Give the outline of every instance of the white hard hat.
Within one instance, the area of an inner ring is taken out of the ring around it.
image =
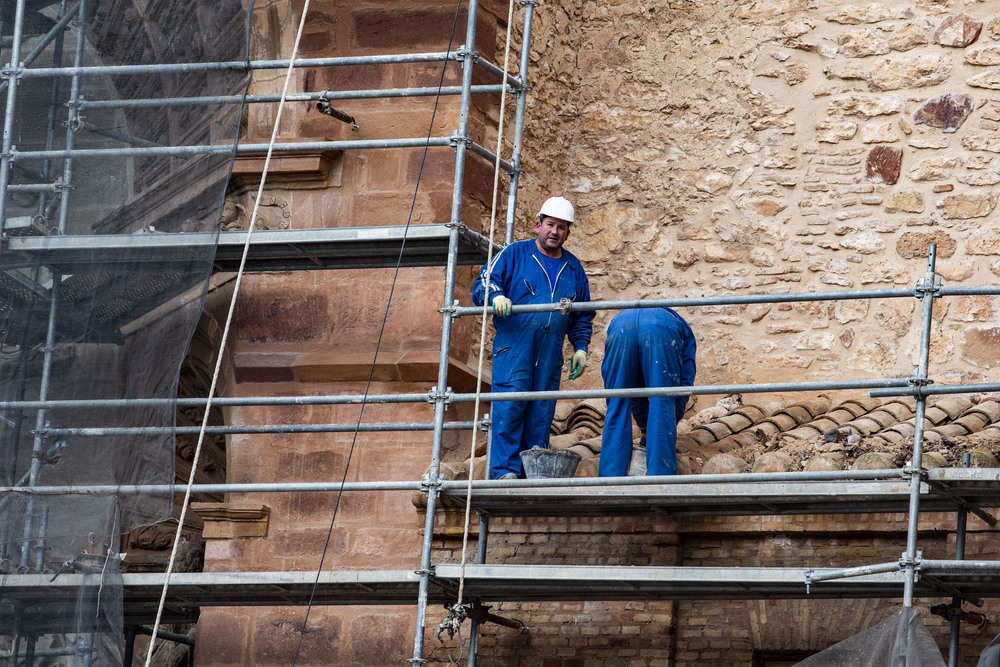
[[[543,217],[552,217],[564,220],[569,223],[573,223],[575,214],[573,205],[565,198],[560,196],[551,197],[544,202],[536,217],[539,219]]]

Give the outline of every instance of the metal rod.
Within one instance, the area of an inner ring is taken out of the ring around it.
[[[513,172],[513,165],[509,162],[501,158],[499,158],[490,150],[474,142],[470,141],[468,145],[472,152],[487,160],[491,164],[495,165],[498,161],[501,169],[509,174]]]
[[[253,95],[228,95],[189,97],[175,97],[110,100],[83,100],[79,105],[81,109],[132,108],[159,108],[169,106],[190,106],[234,104],[272,103],[280,101],[281,94],[257,94]],[[285,96],[285,102],[312,102],[322,100],[350,100],[438,96],[439,88],[434,87],[400,88],[292,93]],[[504,92],[503,86],[498,84],[473,86],[472,94],[492,94]],[[439,89],[441,96],[452,96],[461,94],[461,87],[450,86]]]
[[[161,74],[230,71],[241,72],[260,70],[287,69],[292,62],[288,59],[267,60],[184,63],[162,63],[143,65],[119,65],[79,66],[63,68],[41,68],[23,69],[20,73],[23,78],[37,78],[78,76],[117,76],[135,74]],[[363,65],[394,64],[404,64],[453,60],[461,60],[460,56],[453,52],[429,52],[412,54],[388,54],[364,56],[316,58],[299,58],[294,60],[294,67],[299,68],[337,67]]]
[[[62,39],[64,30],[69,23],[76,15],[79,12],[80,6],[79,2],[67,12],[61,9],[60,14],[61,18],[57,22],[25,57],[21,63],[21,67],[27,67],[31,65],[37,57],[41,55],[48,46],[53,41]],[[8,83],[7,80],[0,82],[0,93],[4,92],[7,88]],[[61,5],[65,8],[65,0]],[[56,67],[60,61],[56,60]],[[62,50],[57,48],[57,52]]]
[[[528,89],[526,85],[518,89],[517,93],[514,130],[512,146],[512,168],[508,196],[504,241],[505,246],[513,242],[513,234],[515,225],[517,208],[517,200],[521,171],[521,159],[526,102]],[[521,47],[519,74],[523,82],[527,82],[528,70],[530,59],[530,47],[532,31],[532,25],[535,2],[525,2],[524,7],[524,23]]]
[[[323,482],[228,483],[196,484],[191,487],[193,494],[301,492],[366,491],[418,490],[423,488],[423,482],[410,481],[333,483]],[[865,481],[901,479],[909,476],[903,469],[874,470],[813,471],[805,472],[698,475],[698,482],[705,484],[745,484],[824,481]],[[510,480],[472,480],[472,490],[523,488],[639,487],[652,485],[667,486],[691,483],[690,476],[657,476],[613,478],[596,477]],[[25,495],[89,494],[93,495],[112,494],[122,495],[184,493],[187,485],[163,484],[155,485],[81,485],[21,487],[17,486],[0,487],[0,493],[15,493]],[[461,492],[468,487],[468,480],[439,480],[439,486],[442,491]]]
[[[506,72],[499,66],[481,57],[476,53],[474,60],[474,64],[493,76],[502,81],[506,81],[508,85],[516,91],[521,89],[524,84],[524,71],[520,72],[518,76],[514,76]]]
[[[435,402],[435,427],[433,435],[430,469],[428,473],[427,505],[421,554],[421,564],[418,588],[417,611],[414,645],[413,664],[424,663],[423,656],[427,606],[432,565],[432,546],[438,491],[445,410],[447,406],[445,398],[439,394]],[[442,313],[442,331],[440,346],[437,388],[439,392],[446,391],[453,317],[447,308],[458,303],[453,300],[457,269],[458,245],[458,232],[461,219],[466,153],[466,142],[460,141],[455,144],[455,166],[451,209],[448,257],[445,279],[445,292]],[[465,45],[458,50],[464,54],[462,62],[462,91],[459,107],[459,121],[457,134],[462,137],[468,136],[469,114],[471,103],[471,90],[474,59],[475,33],[478,11],[478,0],[469,0]]]
[[[12,151],[12,159],[25,160],[84,158],[130,157],[172,156],[185,157],[208,154],[233,154],[233,146],[228,144],[208,145],[117,148],[73,149],[38,151]],[[340,141],[290,142],[276,144],[273,148],[275,153],[315,151],[353,150],[399,148],[450,147],[452,142],[450,138],[439,137],[430,139],[422,138],[408,138]],[[242,144],[236,147],[236,154],[258,154],[267,152],[267,144]]]
[[[890,388],[874,389],[870,392],[872,397],[919,396],[947,395],[954,394],[1000,392],[1000,383],[981,383],[977,384],[941,385],[912,386],[912,387],[894,389]]]
[[[65,148],[66,156],[64,160],[61,182],[67,187],[61,192],[59,213],[58,230],[61,235],[65,235],[67,231],[70,195],[70,188],[73,183],[72,175],[73,159],[73,152],[75,144],[75,135],[81,121],[80,112],[75,105],[80,98],[81,77],[73,74],[71,81]],[[77,32],[74,56],[74,66],[79,67],[83,65],[84,49],[87,42],[86,35],[86,0],[78,0],[78,13]]]
[[[807,575],[809,582],[825,581],[891,572],[896,572],[901,569],[901,565],[899,561],[893,562],[855,567],[814,573],[811,570]]]
[[[341,395],[225,397],[213,398],[213,406],[226,407],[242,406],[313,405],[331,405],[371,403],[428,403],[430,399],[427,394],[392,394],[372,395],[366,400],[363,394]],[[0,410],[21,409],[80,409],[107,408],[111,409],[171,406],[184,407],[199,407],[206,404],[207,398],[179,398],[173,399],[141,398],[137,399],[76,399],[37,401],[0,401]]]
[[[907,545],[904,557],[905,577],[903,607],[912,607],[914,588],[916,580],[916,566],[921,476],[922,452],[926,399],[922,396],[917,398],[914,421],[913,452],[911,465],[913,473],[910,482],[910,503],[908,519]],[[926,384],[929,359],[930,336],[935,295],[936,278],[934,274],[936,259],[936,244],[930,244],[926,272],[918,287],[922,301],[922,315],[919,364],[913,379],[915,384],[921,385]]]
[[[949,667],[957,667],[959,651],[960,630],[962,598],[953,596],[949,610],[950,631],[949,642],[949,654],[948,663]],[[956,509],[956,530],[955,561],[964,561],[965,553],[965,545],[967,522],[967,510],[960,504]],[[971,456],[969,452],[964,452],[962,460],[962,468],[970,468]]]
[[[13,130],[19,78],[15,75],[10,78],[4,115],[0,153],[0,194],[5,193],[10,177],[10,169],[13,159],[12,155],[13,143]],[[15,68],[19,65],[22,36],[22,30],[26,0],[16,0],[10,67]],[[6,227],[7,205],[7,196],[0,196],[0,235]]]
[[[95,134],[120,141],[124,143],[136,146],[155,147],[160,147],[163,145],[108,128],[100,127],[88,122],[84,121],[79,124],[79,127]]]
[[[435,431],[435,424],[431,422],[387,423],[357,424],[290,424],[268,425],[212,426],[205,427],[205,434],[227,434],[310,433],[394,432],[399,431]],[[39,427],[39,432],[44,432],[51,437],[93,437],[150,435],[168,433],[188,435],[199,433],[202,429],[197,426],[176,427],[165,426],[161,427],[54,428],[46,429]],[[468,430],[477,427],[477,422],[464,421],[462,422],[446,422],[443,426],[443,430]]]
[[[699,307],[719,305],[735,305],[769,303],[788,303],[858,299],[909,298],[918,296],[913,289],[898,288],[894,289],[856,290],[775,294],[754,294],[690,297],[681,297],[665,299],[642,299],[607,301],[573,302],[544,304],[514,304],[512,313],[556,312],[567,312],[586,310],[616,310],[642,308],[683,307]],[[482,314],[482,307],[461,307],[454,310],[456,316],[476,316]],[[492,313],[492,306],[487,312]]]

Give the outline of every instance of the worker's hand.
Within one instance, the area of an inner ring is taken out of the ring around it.
[[[494,310],[494,315],[503,318],[505,318],[511,315],[512,300],[504,296],[500,295],[493,299],[492,303]]]
[[[577,350],[573,355],[570,362],[570,370],[569,379],[572,380],[578,378],[583,372],[586,365],[587,353],[582,350]]]

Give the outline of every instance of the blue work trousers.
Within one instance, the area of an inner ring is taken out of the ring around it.
[[[605,348],[602,372],[606,389],[680,386],[693,383],[694,340],[689,327],[680,316],[665,308],[623,310],[610,322]],[[676,444],[676,427],[689,397],[608,398],[599,465],[599,476],[626,476],[632,453],[632,417],[646,434],[647,475],[673,475],[677,471]]]
[[[497,334],[494,344],[492,387],[494,392],[555,390],[559,388],[562,360],[563,331],[547,325],[531,327],[543,318],[525,318],[526,326],[510,336]],[[494,401],[491,408],[492,428],[492,444],[490,462],[492,476],[495,480],[508,471],[524,477],[520,452],[536,446],[548,448],[549,432],[556,406],[555,400],[537,401]]]

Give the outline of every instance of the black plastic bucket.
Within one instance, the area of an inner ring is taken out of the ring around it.
[[[525,474],[528,479],[573,477],[577,467],[582,457],[573,452],[535,447],[521,452],[520,457],[524,466]]]

